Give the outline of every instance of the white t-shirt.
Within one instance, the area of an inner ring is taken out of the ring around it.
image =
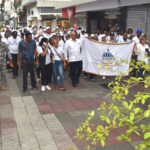
[[[133,42],[134,40],[137,45],[140,44],[140,40],[136,35],[132,40]]]
[[[145,61],[143,62],[148,63],[148,59],[146,55],[146,51],[144,50],[148,49],[150,52],[150,49],[148,45],[146,44],[143,46],[142,44],[138,44],[137,46],[137,50],[138,58],[136,58],[140,61]]]
[[[8,38],[8,44],[10,51],[11,54],[18,54],[18,50],[19,44],[21,40],[20,37],[17,37],[15,40],[12,36]]]
[[[63,50],[64,48],[64,44],[65,44],[63,40],[61,39],[59,42],[59,48],[60,46]]]
[[[53,59],[54,61],[59,61],[62,60],[61,58],[62,58],[62,55],[64,54],[64,50],[62,49],[62,47],[58,47],[58,48],[53,47],[52,51],[53,51],[53,54],[54,54]],[[59,57],[57,54],[58,53],[61,56]],[[56,51],[58,52],[56,53]],[[60,57],[61,57],[61,58]]]
[[[46,65],[50,64],[51,60],[50,59],[50,51],[49,48],[46,54],[45,65]],[[44,52],[41,46],[38,46],[37,49],[38,55],[39,55]],[[45,49],[44,46],[43,48]]]
[[[71,39],[69,40],[65,43],[65,54],[66,60],[68,56],[69,58],[69,62],[73,62],[80,61],[82,60],[81,51],[81,43],[77,38],[75,41]]]

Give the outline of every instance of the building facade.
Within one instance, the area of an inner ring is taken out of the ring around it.
[[[90,33],[94,32],[98,30],[104,30],[110,28],[111,26],[115,26],[115,24],[119,24],[120,29],[125,30],[126,30],[130,27],[133,28],[133,29],[135,33],[138,28],[142,29],[143,33],[147,33],[147,37],[150,42],[150,1],[148,0],[112,0],[95,0],[87,2],[83,1],[85,0],[79,0],[81,1],[75,4],[75,5],[70,3],[70,5],[66,5],[62,8],[67,7],[72,7],[72,6],[76,7],[76,16],[78,28],[80,26],[86,26],[87,31]],[[84,14],[84,16],[80,15],[80,14]],[[83,17],[82,20],[81,18],[80,20],[81,16]],[[58,7],[59,9],[62,7]]]

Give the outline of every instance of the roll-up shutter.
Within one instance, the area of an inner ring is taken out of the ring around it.
[[[147,27],[146,31],[147,39],[149,42],[150,44],[150,6],[147,10]]]
[[[146,26],[146,18],[145,20],[146,16],[146,8],[143,6],[135,6],[131,7],[128,7],[127,14],[127,29],[129,28],[133,28],[134,33],[135,33],[137,29],[142,29],[143,32],[145,32]]]

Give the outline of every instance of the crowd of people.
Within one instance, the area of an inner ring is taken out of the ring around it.
[[[129,28],[127,32],[121,30],[119,31],[115,31],[115,28],[112,27],[109,31],[96,32],[89,35],[84,29],[80,28],[76,30],[72,28],[68,30],[56,27],[56,28],[53,32],[50,27],[42,27],[38,28],[35,26],[30,26],[28,27],[20,27],[16,29],[11,29],[8,27],[2,28],[0,36],[0,80],[1,90],[6,90],[6,71],[5,67],[9,68],[10,64],[12,64],[12,69],[13,79],[17,78],[18,74],[18,68],[21,68],[23,73],[23,92],[27,91],[27,81],[28,73],[30,73],[32,89],[37,88],[37,82],[41,81],[41,91],[51,90],[50,83],[53,83],[53,87],[65,91],[64,81],[63,76],[63,72],[69,65],[69,76],[71,80],[73,87],[77,87],[79,83],[80,76],[82,72],[82,57],[81,53],[82,49],[82,43],[85,38],[105,43],[127,43],[133,41],[135,42],[137,47],[134,53],[134,59],[147,63],[147,58],[145,54],[149,54],[150,48],[145,36],[139,28],[134,34],[132,28]],[[89,78],[93,83],[95,80],[95,75],[84,73],[84,78]],[[138,76],[142,77],[144,70],[141,68]],[[59,78],[59,83],[57,82]],[[105,79],[105,77],[102,78]]]

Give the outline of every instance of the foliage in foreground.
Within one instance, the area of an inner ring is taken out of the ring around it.
[[[139,150],[150,149],[150,124],[146,124],[142,123],[142,120],[146,118],[150,117],[150,102],[149,104],[150,96],[150,75],[146,75],[145,78],[131,77],[127,78],[123,77],[116,77],[114,82],[113,80],[109,85],[108,85],[111,90],[111,94],[107,95],[112,97],[112,102],[108,103],[107,102],[103,102],[97,110],[93,110],[92,112],[88,114],[88,117],[84,124],[83,122],[77,130],[77,134],[75,138],[76,138],[80,141],[84,138],[90,143],[87,147],[89,150],[91,146],[96,144],[99,143],[104,147],[106,143],[106,139],[110,136],[110,131],[117,128],[125,127],[128,129],[122,133],[116,139],[120,141],[125,140],[128,142],[131,142],[131,136],[132,134],[136,134],[138,136],[143,138],[143,142],[135,148]],[[144,75],[147,71],[149,74],[150,70],[150,66],[148,64],[144,64],[143,62],[133,62],[131,63],[130,72],[132,72],[134,68],[138,72],[140,67],[145,68]],[[96,125],[92,123],[93,118],[94,120],[95,115],[95,111],[100,111],[100,117],[99,115],[100,122],[103,122],[103,124]],[[134,88],[137,92],[132,96],[134,98],[129,98],[130,90]],[[137,88],[140,84],[140,86],[144,87],[138,90],[137,89]],[[144,109],[142,109],[143,107],[144,105]]]

